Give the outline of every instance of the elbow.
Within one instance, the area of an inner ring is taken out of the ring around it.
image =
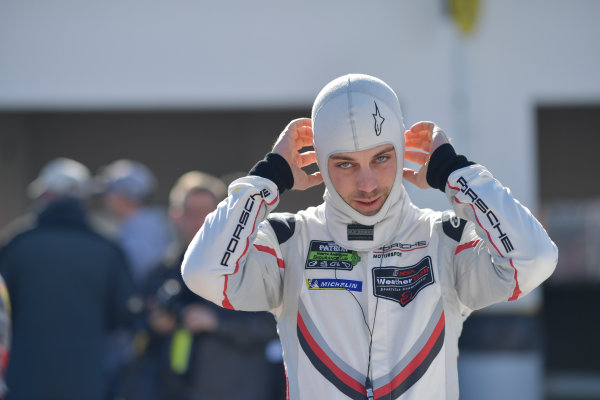
[[[554,242],[548,238],[548,239],[543,248],[539,250],[536,259],[536,264],[539,271],[541,277],[543,277],[542,282],[549,278],[555,270],[558,260],[558,249]]]
[[[181,266],[181,275],[184,283],[188,289],[197,295],[222,307],[223,293],[223,287],[222,278],[219,274],[215,274],[215,270],[208,261],[200,257],[195,257],[198,253],[186,254]]]
[[[200,263],[196,262],[189,257],[189,254],[186,254],[182,263],[181,268],[181,273],[183,281],[188,288],[193,292],[198,295],[203,296],[203,287],[202,282],[204,282],[208,279],[204,275],[203,269]]]

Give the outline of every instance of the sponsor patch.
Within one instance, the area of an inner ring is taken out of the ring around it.
[[[318,279],[306,279],[306,283],[309,290],[329,290],[333,289],[338,290],[346,290],[358,292],[362,292],[362,281],[351,280],[341,279]]]
[[[305,265],[305,269],[329,269],[352,270],[355,265],[361,260],[356,251],[348,250],[331,241],[324,241],[314,240],[310,242],[309,249]]]
[[[359,224],[348,224],[347,227],[347,240],[355,240],[372,241],[374,234],[374,226],[367,226]]]
[[[444,233],[449,237],[458,242],[462,241],[461,240],[462,234],[467,221],[463,219],[458,218],[453,212],[447,211],[442,214],[442,225]]]
[[[407,252],[419,249],[425,249],[429,244],[425,241],[417,241],[413,243],[402,243],[398,242],[388,246],[384,246],[374,251],[373,252],[373,258],[379,259],[397,256],[399,257],[402,256],[402,252]]]
[[[394,301],[398,302],[403,307],[410,303],[422,289],[434,283],[434,278],[431,258],[427,256],[413,266],[405,267],[379,267],[373,268],[374,295]]]

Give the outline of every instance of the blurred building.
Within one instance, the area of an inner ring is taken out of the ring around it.
[[[3,2],[0,7],[0,179],[4,188],[0,203],[0,227],[24,211],[26,185],[45,162],[58,156],[74,157],[94,169],[117,158],[132,158],[147,164],[158,176],[157,200],[166,206],[169,184],[185,171],[199,169],[221,176],[233,171],[246,171],[266,152],[289,119],[308,115],[317,90],[334,77],[354,71],[380,76],[399,93],[407,126],[420,120],[435,120],[450,134],[458,150],[485,164],[515,195],[541,219],[560,248],[558,272],[544,288],[521,301],[483,315],[533,316],[541,333],[539,348],[528,349],[533,358],[520,362],[522,341],[513,353],[501,347],[472,355],[484,357],[475,370],[487,362],[491,372],[483,374],[501,386],[487,385],[490,392],[511,386],[497,376],[531,376],[534,399],[544,396],[550,399],[600,398],[600,364],[591,362],[600,349],[590,337],[600,323],[586,300],[599,292],[600,274],[598,259],[600,186],[589,182],[600,166],[593,152],[600,143],[600,73],[599,23],[600,2],[593,0],[507,0],[434,0],[419,2],[380,1],[375,3],[309,0],[291,3],[262,0],[255,2],[212,2],[106,1],[96,4],[59,0],[49,3]],[[293,210],[321,201],[322,188],[283,197],[280,210]],[[447,208],[445,197],[408,188],[413,201],[421,207]],[[569,347],[586,342],[586,352]],[[469,363],[468,354],[460,360]]]

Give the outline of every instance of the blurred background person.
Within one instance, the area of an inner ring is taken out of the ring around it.
[[[114,225],[106,234],[113,236],[123,251],[131,268],[136,291],[139,295],[144,282],[147,278],[148,273],[163,261],[174,240],[173,231],[165,211],[159,207],[151,204],[152,197],[157,185],[154,175],[146,165],[130,159],[119,159],[102,168],[96,179],[97,188],[101,195],[103,205],[108,218],[113,220]],[[113,333],[109,338],[106,365],[111,387],[108,399],[118,398],[132,389],[126,387],[132,383],[124,376],[133,368],[132,364],[145,345],[143,316],[137,313],[132,329],[123,329]]]
[[[113,328],[127,324],[131,320],[127,305],[132,293],[132,281],[124,255],[118,247],[92,230],[87,221],[86,199],[90,193],[91,181],[88,169],[79,162],[64,158],[58,158],[48,163],[29,187],[37,212],[37,225],[13,238],[0,252],[0,272],[6,281],[13,313],[11,358],[6,377],[9,390],[6,399],[103,399],[106,387],[102,366],[106,333]]]
[[[227,188],[220,179],[198,171],[192,171],[181,176],[171,190],[169,214],[179,236],[178,246],[168,261],[151,272],[145,286],[147,306],[149,341],[141,369],[146,372],[138,387],[142,389],[137,394],[127,397],[146,400],[187,399],[268,400],[273,386],[270,378],[271,367],[265,356],[266,344],[277,337],[274,318],[269,313],[246,313],[222,309],[190,292],[181,280],[180,267],[185,249],[204,222],[205,218],[226,195]],[[276,398],[284,398],[285,378],[281,364],[281,391]]]
[[[117,219],[117,241],[124,251],[131,266],[135,282],[139,285],[143,282],[148,272],[162,262],[174,239],[172,230],[165,212],[160,208],[150,204],[151,197],[156,187],[156,180],[149,168],[142,163],[126,159],[122,159],[113,162],[102,169],[99,178],[105,207],[109,214]]]
[[[9,360],[11,337],[11,313],[10,300],[4,279],[0,275],[0,399],[5,399],[6,392],[8,388],[5,381],[6,370],[7,370]]]

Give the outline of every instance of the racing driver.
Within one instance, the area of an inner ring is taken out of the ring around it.
[[[472,311],[498,302],[518,300],[549,277],[557,264],[557,249],[535,217],[484,167],[456,154],[445,133],[432,122],[419,122],[405,132],[399,100],[393,90],[381,80],[367,75],[351,74],[337,78],[324,87],[313,104],[312,117],[294,120],[286,127],[265,159],[257,163],[248,175],[231,183],[228,197],[209,215],[187,250],[182,267],[183,278],[192,291],[228,309],[253,311],[266,309],[275,315],[284,353],[290,399],[458,399],[458,341],[464,321]],[[325,182],[324,203],[293,214],[273,212],[284,190],[303,190]],[[446,196],[453,210],[442,212],[414,207],[404,189],[403,178],[419,187],[440,189]],[[404,159],[422,165],[418,171],[404,168]],[[309,174],[302,168],[316,162],[320,172]]]

